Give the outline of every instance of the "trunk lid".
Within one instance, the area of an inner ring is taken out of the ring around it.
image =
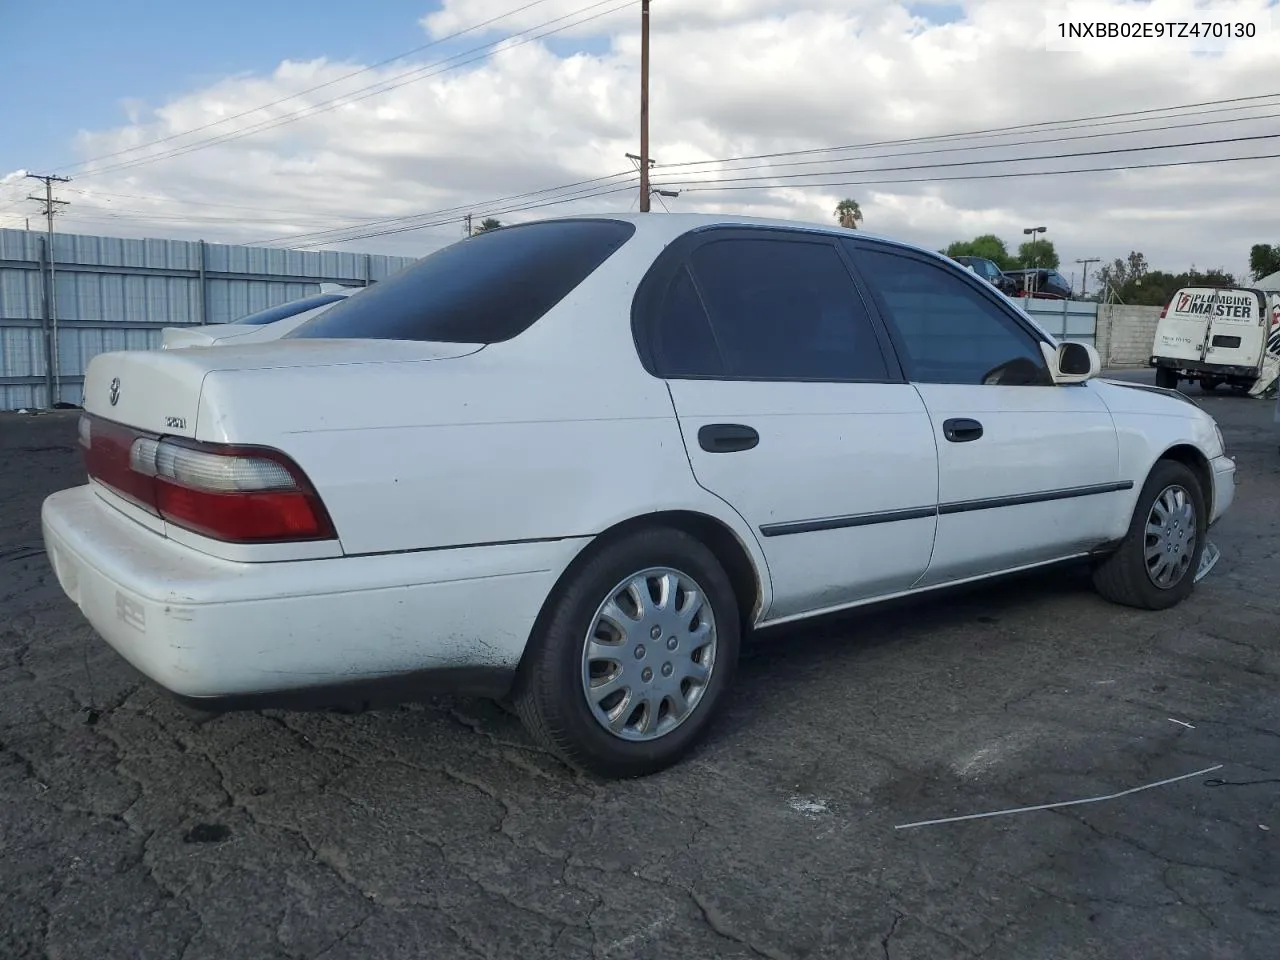
[[[122,351],[100,354],[90,361],[85,376],[83,406],[88,413],[151,433],[195,438],[203,382],[209,374],[222,371],[315,368],[351,365],[434,361],[465,356],[484,348],[481,344],[419,342],[415,341],[294,339],[251,344],[150,351]]]

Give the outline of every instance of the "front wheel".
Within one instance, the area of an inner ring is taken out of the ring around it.
[[[1156,385],[1162,388],[1171,389],[1177,389],[1179,378],[1176,371],[1167,367],[1157,367],[1156,372]]]
[[[654,773],[678,762],[705,732],[735,672],[740,642],[739,608],[731,582],[712,551],[694,537],[673,528],[653,528],[605,545],[559,588],[526,655],[514,692],[514,703],[522,722],[536,740],[574,767],[603,777],[633,777]]]
[[[1208,523],[1205,492],[1194,472],[1181,462],[1162,460],[1156,463],[1142,489],[1127,533],[1119,548],[1093,570],[1093,583],[1102,597],[1119,604],[1149,610],[1166,609],[1179,603],[1191,593],[1206,541]]]

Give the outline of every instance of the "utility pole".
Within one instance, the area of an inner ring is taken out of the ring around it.
[[[28,178],[40,180],[45,183],[45,196],[41,197],[29,194],[28,198],[45,204],[44,214],[47,219],[47,233],[52,239],[55,210],[56,205],[65,205],[70,202],[53,198],[53,182],[70,182],[70,178],[53,175],[44,175],[26,174]]]
[[[1074,261],[1083,265],[1082,285],[1081,294],[1082,299],[1087,295],[1087,275],[1090,263],[1100,262],[1100,258],[1084,258]]]
[[[45,184],[45,194],[43,198],[29,194],[28,198],[44,203],[47,227],[46,254],[49,267],[48,288],[49,317],[50,321],[48,353],[53,375],[53,396],[48,398],[50,409],[61,399],[60,390],[60,357],[58,335],[58,318],[56,300],[55,260],[53,246],[54,218],[57,205],[66,205],[70,202],[53,198],[53,182],[63,183],[70,182],[70,178],[53,175],[43,175],[27,174],[28,178],[40,180]]]
[[[650,0],[642,0],[641,9],[641,89],[640,112],[640,187],[639,208],[641,212],[650,212],[649,107],[649,38]]]

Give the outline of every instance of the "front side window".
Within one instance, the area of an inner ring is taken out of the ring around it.
[[[792,380],[884,381],[890,376],[868,311],[837,249],[826,240],[737,237],[710,241],[694,249],[688,263],[710,323],[725,375],[738,379]]]
[[[856,246],[853,254],[886,319],[896,328],[910,378],[920,383],[1050,385],[1052,381],[1037,339],[979,290],[941,266],[898,253]]]
[[[586,219],[538,222],[488,231],[446,247],[300,326],[289,335],[294,338],[353,338],[489,344],[511,339],[530,327],[585,280],[632,236],[636,228],[626,221]]]

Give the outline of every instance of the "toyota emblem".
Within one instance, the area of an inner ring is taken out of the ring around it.
[[[117,405],[120,393],[120,380],[118,376],[112,379],[109,388],[109,401],[112,406]]]

